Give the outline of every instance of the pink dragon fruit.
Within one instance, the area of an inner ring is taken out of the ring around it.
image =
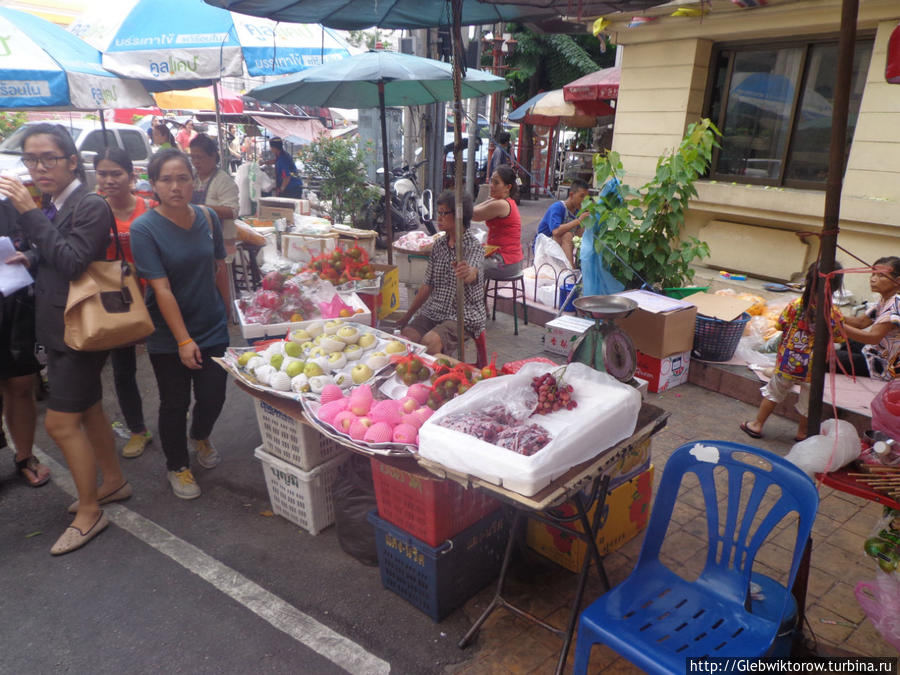
[[[284,275],[277,271],[272,271],[264,276],[261,284],[263,289],[269,291],[280,291],[284,283]]]

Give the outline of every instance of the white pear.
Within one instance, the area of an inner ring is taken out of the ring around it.
[[[289,366],[293,363],[302,362],[302,359],[294,358],[289,356],[285,356],[281,362],[280,371],[287,372]]]
[[[309,379],[309,385],[312,392],[317,394],[322,392],[325,386],[329,384],[333,384],[334,380],[328,375],[323,375],[319,376],[316,376]]]
[[[322,334],[324,330],[324,321],[313,321],[308,324],[304,328],[308,334],[314,338]]]
[[[401,353],[406,351],[406,346],[401,342],[397,340],[391,340],[384,346],[384,351],[389,354]]]
[[[341,352],[334,352],[329,355],[328,360],[328,364],[331,370],[339,370],[345,366],[347,362],[346,356]]]
[[[338,319],[327,321],[324,326],[324,333],[330,335],[334,335],[343,324],[344,322]]]
[[[272,375],[277,371],[270,365],[266,364],[258,367],[254,370],[254,375],[259,382],[264,385],[268,385]]]
[[[365,364],[360,363],[353,367],[351,374],[352,381],[356,384],[361,384],[373,376],[373,370]]]
[[[347,389],[353,385],[352,379],[349,373],[345,372],[337,372],[332,375],[335,383],[343,389]]]
[[[304,393],[310,391],[308,377],[304,374],[300,374],[291,379],[291,390],[296,393]]]
[[[345,347],[345,343],[341,340],[331,336],[325,336],[320,344],[320,348],[327,353],[339,352]]]
[[[262,365],[267,365],[266,359],[259,355],[255,355],[249,359],[245,366],[247,371],[254,372],[256,368]]]
[[[307,331],[303,329],[299,329],[290,333],[289,340],[296,343],[301,343],[312,340],[314,336],[313,336]]]
[[[356,344],[351,344],[346,346],[343,352],[346,357],[347,361],[356,361],[360,359],[363,353],[363,349]]]
[[[367,357],[366,363],[373,371],[377,371],[387,365],[390,361],[390,357],[383,352],[374,352]]]
[[[377,343],[377,338],[374,334],[370,333],[362,333],[359,337],[357,344],[363,349],[367,349],[372,347]]]
[[[360,336],[360,332],[358,328],[349,325],[345,325],[338,329],[335,337],[347,344],[352,344],[357,342]]]
[[[291,386],[291,377],[285,372],[276,372],[270,377],[269,386],[274,389],[281,391],[289,391]]]

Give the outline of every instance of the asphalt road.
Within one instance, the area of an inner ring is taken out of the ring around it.
[[[194,469],[204,495],[192,502],[174,498],[166,481],[163,456],[156,441],[136,460],[123,460],[124,471],[136,490],[133,499],[107,508],[113,524],[82,550],[55,559],[48,550],[71,520],[65,510],[74,493],[60,453],[40,425],[36,445],[54,464],[54,480],[36,490],[15,479],[10,453],[0,473],[0,673],[303,673],[358,672],[433,673],[476,656],[477,646],[461,652],[454,644],[469,626],[462,611],[437,624],[381,585],[379,569],[361,564],[340,549],[333,526],[314,537],[282,518],[262,515],[270,506],[260,462],[252,454],[261,441],[250,398],[229,381],[226,407],[211,437],[224,458],[215,470]],[[149,428],[155,431],[157,412],[156,387],[146,356],[139,356],[139,377]],[[120,418],[107,365],[104,407],[113,419]]]

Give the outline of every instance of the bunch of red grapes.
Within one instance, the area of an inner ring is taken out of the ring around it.
[[[572,397],[573,386],[559,382],[554,374],[548,372],[538,377],[534,377],[531,384],[532,388],[538,395],[538,404],[533,414],[548,414],[563,409],[571,410],[577,407],[577,403]]]

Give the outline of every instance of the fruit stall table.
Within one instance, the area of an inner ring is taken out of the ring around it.
[[[597,534],[604,521],[604,509],[613,467],[624,457],[646,442],[665,427],[670,413],[645,402],[641,407],[634,433],[629,437],[599,453],[594,457],[571,468],[535,494],[527,497],[480,478],[453,471],[436,462],[419,457],[419,465],[438,477],[454,481],[466,487],[485,491],[514,509],[515,513],[509,533],[500,574],[492,601],[458,644],[461,649],[467,646],[493,611],[502,607],[562,637],[564,641],[559,657],[556,673],[563,673],[580,610],[591,562],[596,562],[598,575],[607,591],[610,586],[596,542]],[[561,529],[587,544],[587,552],[582,563],[566,630],[558,629],[511,603],[503,597],[503,588],[519,525],[526,516]],[[568,500],[575,504],[575,516],[567,516],[553,509]],[[574,522],[580,524],[581,528],[575,529],[569,525]],[[593,508],[593,518],[588,517]]]
[[[562,637],[564,641],[559,657],[557,672],[562,672],[572,640],[585,589],[591,562],[595,562],[601,581],[607,590],[609,585],[596,539],[604,520],[604,507],[612,473],[617,464],[666,426],[669,413],[646,402],[641,407],[633,435],[566,471],[532,496],[525,496],[480,478],[456,472],[437,462],[410,454],[390,456],[390,461],[411,469],[418,465],[432,476],[457,483],[466,488],[483,491],[512,508],[514,515],[507,540],[496,592],[489,606],[460,641],[459,645],[462,649],[475,637],[484,622],[495,609],[504,607]],[[587,552],[582,563],[566,631],[557,629],[504,599],[503,589],[518,526],[526,516],[559,528],[587,544]],[[288,416],[309,423],[300,403],[252,388],[238,379],[235,384],[242,390]],[[386,461],[386,456],[376,454],[344,437],[324,431],[319,424],[310,424],[327,438],[356,453]],[[568,500],[575,506],[575,515],[566,515],[554,509]]]

